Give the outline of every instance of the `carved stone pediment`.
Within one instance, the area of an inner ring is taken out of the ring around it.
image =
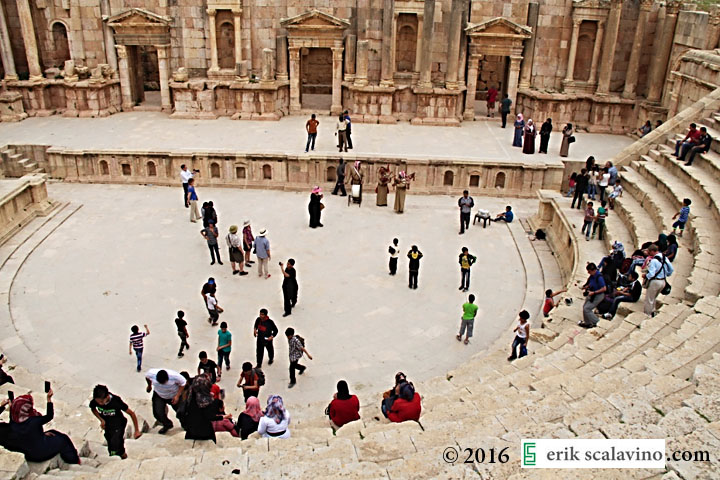
[[[305,29],[312,30],[345,29],[350,26],[350,22],[344,19],[316,10],[311,10],[302,14],[289,18],[281,19],[280,25],[289,30],[298,30]]]
[[[171,18],[159,15],[147,10],[139,8],[132,8],[113,16],[107,19],[109,26],[113,27],[134,26],[165,26],[169,27],[171,24]]]
[[[170,27],[173,21],[168,17],[162,16],[147,10],[139,8],[132,8],[106,19],[109,26],[114,30],[116,43],[120,45],[166,45],[170,43]]]
[[[609,9],[611,1],[607,0],[573,0],[573,8],[603,9]]]
[[[525,38],[530,38],[532,31],[530,27],[518,24],[506,18],[501,17],[497,17],[477,24],[470,24],[465,30],[468,35],[497,36],[509,36]]]

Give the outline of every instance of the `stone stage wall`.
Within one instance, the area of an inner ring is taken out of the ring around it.
[[[79,151],[53,147],[13,146],[15,150],[29,152],[42,150],[33,157],[39,166],[52,178],[72,182],[93,183],[146,184],[178,186],[180,167],[184,163],[188,168],[201,170],[197,177],[199,186],[275,189],[304,191],[318,184],[330,190],[335,182],[339,156],[302,156],[275,154],[242,154],[215,152],[181,153],[177,152],[119,151]],[[561,162],[532,164],[472,161],[451,162],[446,160],[351,156],[345,156],[346,163],[351,164],[356,160],[362,161],[366,192],[373,191],[377,182],[377,171],[381,165],[389,165],[392,171],[404,170],[417,176],[411,187],[412,192],[431,194],[456,194],[463,189],[469,189],[471,194],[516,197],[533,197],[538,189],[559,189],[563,178],[563,166]]]
[[[37,216],[44,216],[54,208],[55,204],[48,198],[46,186],[46,175],[37,173],[24,176],[18,179],[6,179],[0,180],[0,246],[17,231]]]
[[[579,257],[578,246],[574,241],[572,233],[573,228],[568,222],[556,200],[563,197],[556,191],[542,191],[535,192],[539,200],[538,213],[529,220],[532,230],[543,229],[546,234],[546,239],[552,252],[558,253],[554,257],[559,267],[562,278],[562,285],[569,286],[569,282],[575,277]]]

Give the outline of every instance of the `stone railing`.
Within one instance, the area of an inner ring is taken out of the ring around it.
[[[54,207],[54,203],[48,199],[46,185],[46,174],[30,174],[19,179],[3,180],[0,184],[0,244],[3,243],[17,231],[37,216],[44,216]]]
[[[51,177],[73,182],[179,185],[180,166],[184,164],[190,169],[199,169],[198,184],[204,186],[297,190],[302,191],[314,185],[330,188],[334,185],[339,158],[335,156],[303,156],[280,154],[240,154],[229,152],[197,152],[193,153],[134,151],[83,151],[52,147],[46,150],[46,161],[37,162]],[[563,166],[561,162],[530,164],[424,158],[408,158],[352,155],[343,157],[349,166],[356,160],[362,161],[365,189],[373,190],[377,182],[377,172],[380,166],[389,164],[392,171],[404,170],[417,177],[411,185],[411,192],[438,194],[457,194],[458,190],[467,188],[474,194],[486,194],[496,196],[533,197],[538,189],[559,189],[562,180]]]

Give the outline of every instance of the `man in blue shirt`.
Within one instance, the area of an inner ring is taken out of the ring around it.
[[[501,213],[497,215],[495,219],[493,219],[494,222],[503,221],[507,223],[511,223],[513,221],[514,217],[511,206],[506,206],[506,211]]]
[[[196,223],[197,219],[201,218],[197,205],[198,197],[196,193],[195,186],[195,179],[191,177],[188,181],[188,187],[187,200],[189,204],[190,208],[190,222]]]
[[[655,308],[656,298],[665,287],[666,279],[671,276],[674,271],[672,264],[667,259],[664,254],[658,253],[658,246],[653,244],[648,247],[648,254],[653,257],[648,266],[648,272],[642,275],[647,281],[647,289],[644,310],[645,314],[652,317],[655,316]]]
[[[607,288],[604,278],[600,273],[594,263],[588,263],[586,267],[589,276],[587,281],[583,288],[586,299],[583,306],[583,321],[579,322],[579,326],[586,328],[592,328],[596,326],[599,321],[598,317],[595,315],[594,310],[604,299]]]
[[[614,166],[613,166],[612,162],[608,161],[607,163],[606,161],[605,167],[608,168],[608,172],[610,176],[608,183],[609,186],[614,186],[616,183],[618,175],[618,171],[616,167]]]
[[[351,119],[349,115],[349,111],[345,110],[343,113],[344,119],[347,120],[347,124],[345,134],[346,136],[347,148],[352,150],[353,146],[351,138]]]

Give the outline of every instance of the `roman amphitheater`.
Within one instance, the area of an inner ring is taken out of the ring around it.
[[[0,396],[33,394],[38,411],[45,412],[44,381],[53,382],[55,417],[48,426],[70,435],[83,463],[26,461],[24,454],[0,449],[0,477],[11,479],[274,479],[558,479],[720,479],[720,173],[720,142],[716,140],[688,166],[671,155],[693,121],[720,139],[720,14],[713,2],[573,0],[0,0],[0,349],[15,383],[0,385]],[[216,441],[186,440],[180,425],[159,436],[143,376],[126,353],[130,326],[148,324],[144,366],[196,373],[197,353],[205,348],[213,359],[217,338],[197,293],[210,275],[218,281],[218,299],[233,335],[232,369],[221,378],[227,412],[237,418],[245,403],[235,384],[242,362],[255,358],[252,324],[260,308],[268,308],[281,331],[292,325],[308,342],[307,373],[289,390],[285,337],[276,341],[276,358],[260,396],[281,395],[292,418],[290,439],[238,438],[219,432]],[[692,200],[691,215],[675,261],[671,294],[659,297],[655,317],[643,313],[643,301],[622,304],[615,318],[581,329],[587,262],[598,263],[618,241],[630,252],[672,230],[673,218],[687,197]],[[665,439],[667,458],[662,468],[614,468],[528,469],[521,466],[521,439]],[[181,164],[195,170],[200,201],[214,200],[221,235],[250,219],[255,233],[266,227],[272,247],[271,278],[233,276],[221,238],[224,266],[210,266],[205,242],[182,204]],[[624,190],[607,218],[605,239],[582,239],[583,210],[571,209],[567,180],[591,157],[616,165]],[[145,435],[125,442],[129,458],[110,457],[99,423],[88,407],[94,384],[105,384],[137,413]],[[423,399],[420,421],[389,423],[379,405],[398,370],[406,373]],[[470,345],[454,340],[467,293],[457,291],[458,255],[465,245],[477,258],[470,289],[480,306]],[[375,206],[380,166],[415,174],[402,216],[387,208]],[[515,116],[554,123],[547,154],[527,154],[512,146]],[[458,199],[466,188],[479,208],[495,214],[512,204],[516,222],[473,226],[458,236]],[[361,419],[333,430],[324,412],[341,378],[359,398]],[[361,161],[365,190],[360,206],[331,195],[341,156],[349,165]],[[291,317],[282,318],[281,272],[274,262],[297,259],[300,299]],[[531,312],[528,356],[506,361],[520,310]],[[415,243],[424,253],[417,291],[405,287],[406,251]],[[308,198],[314,185],[324,188],[323,229],[308,229]],[[338,115],[347,110],[352,120],[353,150],[339,154],[334,133]],[[178,309],[185,310],[192,349],[180,359],[174,317]],[[489,90],[512,101],[507,128],[501,129],[499,113],[487,110]],[[313,112],[320,120],[316,149],[305,153],[306,121]],[[388,244],[400,238],[400,265],[397,277],[387,275]],[[543,322],[544,291],[564,289],[563,300]],[[564,126],[570,123],[575,137],[568,156],[559,156]],[[483,449],[483,457],[466,458],[465,449]],[[706,458],[674,457],[673,453],[707,454]],[[638,129],[648,121],[654,128],[641,137]]]

